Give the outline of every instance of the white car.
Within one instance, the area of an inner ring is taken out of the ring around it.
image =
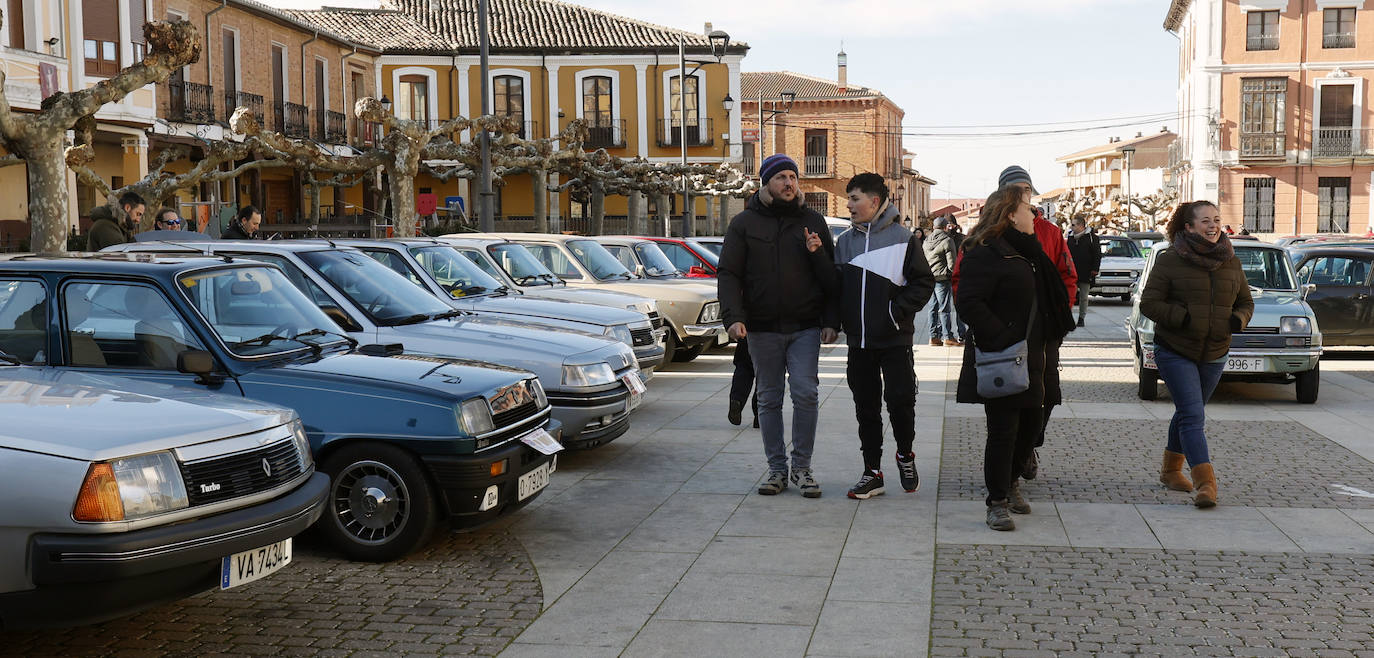
[[[1140,282],[1145,265],[1145,259],[1137,243],[1129,238],[1121,236],[1104,236],[1098,235],[1102,256],[1098,275],[1089,291],[1091,295],[1117,297],[1128,302]]]

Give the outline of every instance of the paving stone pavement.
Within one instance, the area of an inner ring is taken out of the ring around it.
[[[72,629],[0,633],[0,655],[29,656],[234,656],[495,655],[531,623],[543,606],[539,580],[520,542],[504,530],[490,529],[467,533],[448,533],[432,541],[425,549],[395,563],[377,564],[350,562],[334,556],[310,536],[296,539],[292,566],[266,579],[230,590],[209,592],[107,623]]]

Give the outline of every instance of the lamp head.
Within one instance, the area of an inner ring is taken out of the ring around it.
[[[727,94],[722,101],[723,108],[727,113],[733,110],[735,104],[735,100],[731,96]]]
[[[385,111],[390,112],[393,104],[391,100],[384,94],[380,101],[382,106]]]
[[[719,30],[713,30],[708,35],[708,39],[711,45],[711,52],[718,62],[725,56],[729,45],[730,38],[727,32]]]
[[[787,90],[781,92],[780,96],[784,105],[784,111],[788,111],[795,100],[795,91]]]

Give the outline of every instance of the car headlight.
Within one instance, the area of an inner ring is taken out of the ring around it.
[[[699,322],[704,323],[708,323],[715,322],[720,320],[720,305],[718,301],[712,301],[704,305],[699,317]]]
[[[1281,334],[1311,334],[1311,323],[1309,318],[1301,316],[1285,316],[1281,318],[1279,326]]]
[[[479,397],[464,401],[459,408],[459,417],[462,428],[466,433],[477,436],[494,430],[494,424],[489,403],[483,398]]]
[[[1130,270],[1132,271],[1129,271],[1130,278],[1134,279],[1138,279],[1139,278],[1141,273],[1138,271]]]
[[[607,363],[602,362],[593,364],[581,365],[563,365],[563,385],[577,387],[587,387],[608,384],[615,381],[615,373]]]
[[[626,306],[627,309],[637,311],[647,315],[657,311],[657,307],[656,300],[650,300],[647,299],[639,301],[633,302]]]
[[[527,385],[534,393],[536,397],[538,408],[543,409],[549,405],[547,397],[542,385],[536,377],[526,381]]]
[[[128,521],[185,508],[189,505],[186,489],[177,461],[171,452],[164,451],[105,462],[93,463],[88,470],[73,511],[73,518],[78,521],[97,522]]]
[[[606,328],[605,335],[629,346],[633,347],[633,337],[630,328],[626,325],[613,325]]]
[[[314,466],[312,450],[301,420],[298,418],[291,423],[292,438],[301,459],[302,473],[309,470]]]

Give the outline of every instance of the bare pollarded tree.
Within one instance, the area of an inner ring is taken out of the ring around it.
[[[74,128],[81,119],[92,116],[105,104],[119,101],[134,90],[165,80],[176,70],[199,59],[201,48],[200,36],[188,21],[150,23],[143,26],[149,49],[143,61],[121,70],[112,77],[85,89],[57,93],[43,100],[39,113],[13,112],[4,91],[4,73],[0,70],[0,142],[13,160],[23,160],[28,168],[31,248],[38,253],[58,253],[66,250],[68,227],[67,169],[63,140],[66,131]]]

